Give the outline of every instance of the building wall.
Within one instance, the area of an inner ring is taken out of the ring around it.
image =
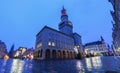
[[[46,50],[48,50],[49,49],[51,53],[50,58],[52,58],[52,51],[55,50],[57,52],[59,49],[61,52],[65,51],[65,52],[69,51],[70,52],[74,52],[74,41],[73,37],[67,36],[61,33],[51,30],[46,28],[46,29],[43,30],[40,34],[36,36],[37,40],[36,38],[36,46],[34,47],[36,47],[35,51],[39,51],[42,50],[42,56],[41,56],[38,58],[45,59]],[[39,44],[43,44],[40,46],[39,48]],[[39,54],[40,56],[40,53]]]
[[[24,53],[28,50],[27,49],[26,47],[19,47],[15,52],[13,57],[18,58],[23,58],[24,57]]]
[[[47,32],[49,30],[45,29],[44,28],[44,32],[43,30],[39,35],[36,36],[36,42],[35,49],[38,50],[43,49],[41,48],[46,48],[47,44],[48,39],[49,41],[48,36],[49,36]]]
[[[82,43],[81,36],[76,33],[73,34],[74,38],[74,43],[75,47],[78,51],[79,52],[83,53],[83,47]]]
[[[90,46],[85,46],[85,52],[86,54],[90,54],[91,52],[91,54],[96,53],[100,54],[99,50],[99,46],[97,45],[88,45]]]
[[[65,23],[61,25],[59,29],[60,31],[64,33],[72,36],[73,34],[73,32],[72,25],[68,25],[70,24],[63,22]]]
[[[99,49],[100,54],[101,53],[108,52],[108,48],[104,42],[102,43],[104,44],[100,44],[98,45]]]
[[[107,55],[108,51],[108,49],[105,43],[103,42],[100,44],[101,43],[97,44],[86,45],[84,49],[86,54],[92,54],[97,55],[95,54],[100,55]]]

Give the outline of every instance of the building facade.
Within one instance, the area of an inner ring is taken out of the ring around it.
[[[0,58],[4,58],[2,57],[7,54],[6,44],[0,40]]]
[[[10,58],[13,58],[14,54],[14,44],[13,44],[10,49],[9,54],[8,54]]]
[[[27,48],[25,47],[20,47],[14,52],[14,56],[12,57],[17,58],[24,58],[24,54],[27,50]]]
[[[77,53],[80,52],[82,52],[83,49],[82,46],[81,36],[79,34],[75,33],[73,33],[73,27],[72,22],[68,20],[68,16],[66,12],[66,8],[65,10],[63,6],[63,9],[61,11],[61,21],[58,26],[59,26],[59,30],[54,29],[50,27],[46,26],[36,35],[36,39],[34,57],[36,59],[68,59],[75,58]]]
[[[113,42],[114,52],[115,50],[116,55],[120,55],[120,0],[109,0],[109,3],[110,1],[113,7],[113,10],[115,11],[111,11],[111,14],[113,18],[112,25],[113,23],[113,29],[111,30],[113,30],[112,34]]]
[[[23,54],[23,57],[26,58],[33,59],[34,51],[33,46],[32,48],[28,48]]]
[[[90,55],[94,56],[107,55],[108,53],[108,48],[105,43],[103,38],[101,36],[101,40],[99,41],[98,41],[87,43],[84,45],[84,50],[86,54],[86,55],[90,56]]]

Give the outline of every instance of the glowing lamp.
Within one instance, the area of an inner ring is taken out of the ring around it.
[[[4,55],[4,59],[9,59],[9,56],[8,55]]]

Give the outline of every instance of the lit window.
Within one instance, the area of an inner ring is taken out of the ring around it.
[[[37,46],[37,48],[41,47],[42,45],[42,43],[39,43]]]
[[[55,46],[55,44],[56,43],[52,42],[52,46]]]
[[[48,45],[51,46],[51,42],[48,42]]]

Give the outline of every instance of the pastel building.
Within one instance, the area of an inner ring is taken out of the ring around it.
[[[73,33],[73,26],[72,22],[68,20],[68,16],[66,12],[66,8],[65,10],[63,6],[63,9],[61,11],[61,21],[58,26],[59,26],[59,30],[57,30],[47,26],[44,26],[36,36],[35,50],[34,54],[34,58],[37,59],[68,59],[75,58],[77,53],[82,52],[83,50],[82,44],[81,37],[79,34],[75,33]]]
[[[108,51],[108,47],[107,47],[105,42],[103,38],[101,36],[101,40],[88,43],[87,42],[84,46],[84,50],[87,55],[95,55],[93,56],[102,55],[107,55]]]
[[[19,47],[15,52],[13,57],[16,58],[23,58],[24,53],[28,50],[27,49],[26,47]]]
[[[31,58],[33,56],[34,52],[33,46],[32,48],[28,48],[23,54],[22,56],[25,58]]]

